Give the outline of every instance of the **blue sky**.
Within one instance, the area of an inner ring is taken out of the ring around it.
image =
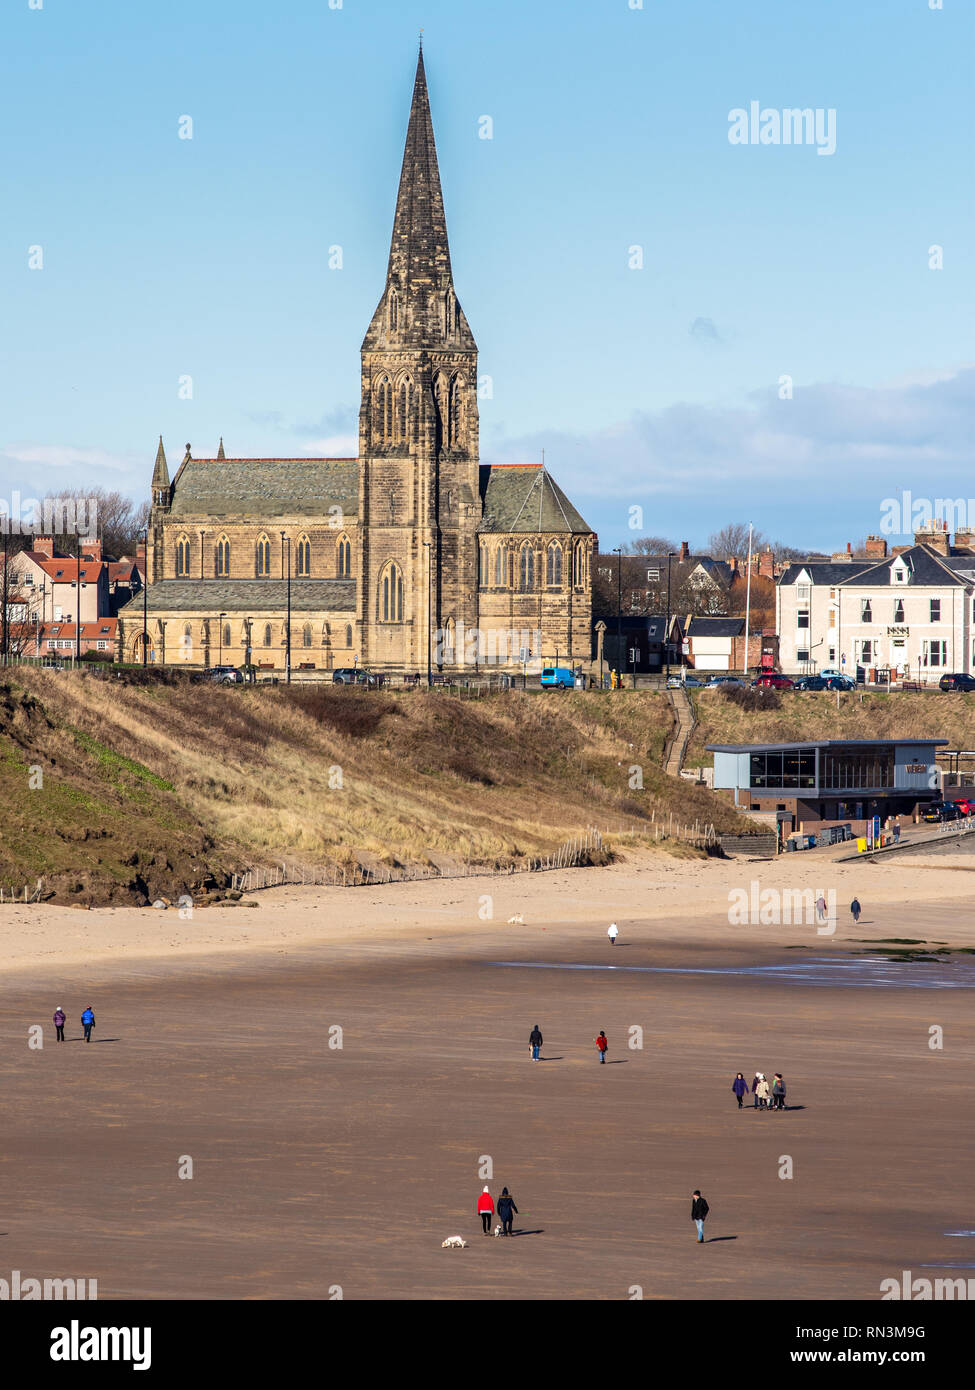
[[[971,73],[975,20],[972,1],[818,0],[817,5],[636,0],[420,0],[149,0],[5,0],[0,15],[0,317],[0,497],[96,483],[144,496],[160,432],[172,463],[190,440],[197,455],[212,454],[222,433],[230,455],[354,454],[361,339],[380,295],[421,26],[449,225],[455,281],[494,392],[480,403],[482,461],[545,460],[608,548],[645,531],[697,542],[728,520],[748,520],[784,542],[834,549],[879,527],[885,497],[975,495]],[[836,147],[729,144],[730,110],[762,106],[836,109]],[[943,246],[943,270],[929,269],[929,246]],[[27,268],[31,246],[43,247],[43,270]],[[329,270],[329,247],[342,246],[343,269]],[[492,117],[493,139],[479,139],[480,117]],[[193,118],[193,139],[177,138],[184,115]],[[192,376],[193,399],[178,397],[183,376]],[[780,399],[780,377],[792,377],[792,399]],[[630,269],[632,247],[642,247],[643,270]]]

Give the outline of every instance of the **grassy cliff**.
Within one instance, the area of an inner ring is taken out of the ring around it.
[[[61,901],[123,901],[196,888],[252,863],[271,864],[281,858],[308,865],[378,861],[392,866],[457,860],[502,867],[550,851],[585,827],[644,832],[653,816],[714,823],[718,830],[741,828],[732,810],[705,790],[663,776],[662,749],[673,725],[670,703],[659,693],[506,693],[475,700],[431,691],[376,692],[321,686],[231,687],[190,684],[184,680],[136,685],[74,673],[18,668],[0,686],[0,884],[20,890],[40,877]]]

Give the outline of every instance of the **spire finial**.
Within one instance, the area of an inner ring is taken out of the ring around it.
[[[422,55],[423,43],[423,29],[421,28],[419,32],[419,50]]]

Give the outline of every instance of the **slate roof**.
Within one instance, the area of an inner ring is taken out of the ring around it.
[[[148,587],[144,596],[148,612],[154,614],[170,611],[202,612],[210,616],[217,616],[221,611],[256,615],[269,610],[285,610],[287,605],[287,581],[278,579],[228,580],[179,580],[162,580]],[[323,611],[353,614],[355,610],[356,581],[352,579],[293,579],[291,583],[291,607],[294,612]],[[120,616],[134,617],[142,614],[143,596],[141,592],[119,609]]]
[[[734,637],[742,634],[744,629],[744,619],[729,617],[710,617],[692,616],[684,634],[689,637]]]
[[[780,585],[785,586],[797,583],[799,576],[804,570],[808,573],[812,584],[834,587],[876,566],[874,561],[858,561],[853,563],[822,561],[791,562],[778,580]]]
[[[910,568],[909,586],[962,586],[971,582],[975,563],[975,556],[943,556],[925,544],[918,544],[895,556],[889,556],[881,560],[857,561],[852,564],[841,563],[795,562],[788,567],[778,582],[782,585],[795,584],[803,570],[807,571],[813,584],[828,584],[834,587],[902,587],[891,579],[891,568],[899,559]]]
[[[551,533],[592,534],[589,526],[541,464],[519,465],[481,465],[479,482],[484,515],[478,529],[478,533]]]
[[[358,511],[358,459],[287,458],[190,459],[184,460],[173,482],[170,514],[171,518],[220,517],[244,516],[250,519],[296,514],[314,516],[328,515],[330,506],[339,506],[345,516],[354,517]]]

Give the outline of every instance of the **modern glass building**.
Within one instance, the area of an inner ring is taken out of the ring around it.
[[[714,790],[729,793],[737,807],[745,811],[779,813],[780,820],[792,820],[792,831],[812,823],[866,822],[875,817],[910,816],[930,802],[941,798],[941,774],[936,761],[936,750],[948,743],[943,740],[850,740],[742,745],[707,745],[714,758]]]

